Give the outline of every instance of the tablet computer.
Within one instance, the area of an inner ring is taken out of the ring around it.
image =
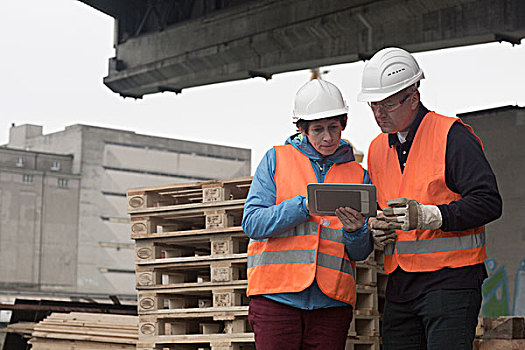
[[[335,216],[335,210],[340,207],[350,207],[360,212],[362,215],[367,217],[376,216],[377,209],[376,196],[376,189],[374,185],[368,184],[344,184],[322,183],[312,183],[307,185],[308,199],[308,209],[311,215],[326,216]]]

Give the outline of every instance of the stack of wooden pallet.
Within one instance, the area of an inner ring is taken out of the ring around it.
[[[384,295],[386,287],[387,275],[383,270],[384,254],[382,249],[376,247],[367,260],[361,262],[357,262],[356,266],[357,300],[354,312],[354,317],[350,327],[346,350],[379,350],[381,342],[380,335],[380,320],[384,303]]]
[[[244,203],[251,183],[251,177],[212,181],[156,187],[131,189],[127,192],[128,212],[131,216],[131,236],[136,242],[136,286],[138,291],[139,337],[138,350],[176,349],[208,349],[217,350],[254,349],[254,336],[247,321],[249,300],[246,296],[247,278],[247,253],[248,239],[240,227]],[[354,321],[349,334],[348,349],[379,350],[378,286],[382,281],[377,261],[373,257],[358,267],[359,294]]]
[[[31,349],[36,350],[55,350],[66,349],[91,350],[95,349],[100,350],[126,349],[131,350],[136,348],[137,338],[138,320],[136,316],[113,315],[88,313],[54,313],[42,321],[34,325],[31,331],[31,338],[28,343],[32,345]]]
[[[525,349],[525,317],[521,316],[502,316],[504,317],[492,318],[480,318],[478,324],[476,331],[476,339],[474,343],[474,349],[479,350],[512,350]]]

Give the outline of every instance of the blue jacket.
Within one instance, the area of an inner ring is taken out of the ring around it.
[[[276,161],[275,148],[268,150],[258,166],[253,179],[245,205],[242,226],[245,233],[253,240],[268,238],[288,230],[308,220],[309,215],[306,205],[306,197],[298,196],[284,201],[276,206],[276,185],[274,180]],[[354,161],[353,148],[348,142],[341,140],[339,147],[332,155],[324,157],[309,143],[307,138],[299,134],[289,138],[285,143],[293,145],[296,149],[309,157],[319,183],[324,182],[325,176],[332,164]],[[284,293],[264,295],[268,298],[287,305],[303,309],[313,309],[340,306],[346,306],[347,304],[329,297],[322,293],[315,281],[307,289],[297,293]],[[355,232],[348,232],[342,231],[343,239],[349,258],[354,261],[363,260],[369,255],[373,248],[373,242],[366,223]],[[370,183],[369,174],[365,171],[363,183]]]

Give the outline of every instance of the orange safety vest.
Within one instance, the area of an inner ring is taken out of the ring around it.
[[[401,173],[396,149],[388,145],[388,134],[384,133],[373,139],[369,149],[368,168],[371,181],[377,188],[377,199],[380,207],[385,209],[387,200],[403,197],[415,200],[422,204],[431,205],[446,204],[461,199],[461,195],[453,192],[445,185],[445,162],[447,138],[451,126],[456,122],[460,122],[481,142],[474,133],[471,127],[462,123],[460,119],[440,115],[430,111],[423,119],[415,135],[403,173]],[[446,267],[454,268],[482,263],[487,258],[485,250],[485,231],[484,226],[462,231],[446,232],[439,230],[414,230],[408,231],[396,230],[397,236],[396,243],[385,246],[385,271],[389,273],[395,270],[398,265],[404,270],[410,272],[436,271]]]
[[[250,240],[248,248],[248,282],[247,295],[286,293],[300,292],[310,286],[315,278],[322,292],[332,298],[354,306],[356,300],[355,277],[355,264],[347,255],[342,235],[342,225],[337,217],[311,216],[308,221],[295,227],[289,231],[267,239],[257,240]],[[275,146],[276,156],[276,166],[274,178],[277,191],[276,204],[299,195],[307,197],[307,184],[318,182],[309,158],[291,145]],[[363,183],[364,171],[358,163],[353,162],[333,164],[325,176],[326,183]]]

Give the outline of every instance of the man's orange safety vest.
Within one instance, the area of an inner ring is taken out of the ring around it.
[[[356,301],[355,278],[355,263],[348,258],[342,236],[342,225],[337,217],[310,216],[308,221],[295,227],[289,231],[267,239],[251,240],[248,247],[248,282],[247,295],[286,293],[300,292],[310,286],[315,278],[322,292],[332,298],[355,306]],[[276,166],[274,178],[277,191],[276,204],[299,195],[307,197],[307,184],[318,182],[309,158],[291,145],[275,146],[276,156]],[[326,174],[325,183],[363,183],[364,171],[358,163],[353,162],[333,164]]]
[[[396,147],[389,147],[388,134],[382,133],[372,141],[369,149],[368,168],[372,182],[377,188],[377,200],[381,208],[387,208],[387,200],[403,197],[415,200],[422,204],[432,205],[445,204],[461,199],[461,195],[453,192],[445,185],[445,162],[447,138],[450,128],[456,122],[462,122],[457,118],[447,117],[429,111],[423,119],[413,140],[403,173],[401,173]],[[484,226],[462,231],[446,232],[439,230],[414,230],[408,231],[396,230],[397,236],[396,242],[385,247],[385,271],[389,273],[395,270],[398,265],[407,272],[435,271],[447,267],[454,268],[482,263],[486,259]],[[464,124],[473,135],[477,137],[470,126]]]

